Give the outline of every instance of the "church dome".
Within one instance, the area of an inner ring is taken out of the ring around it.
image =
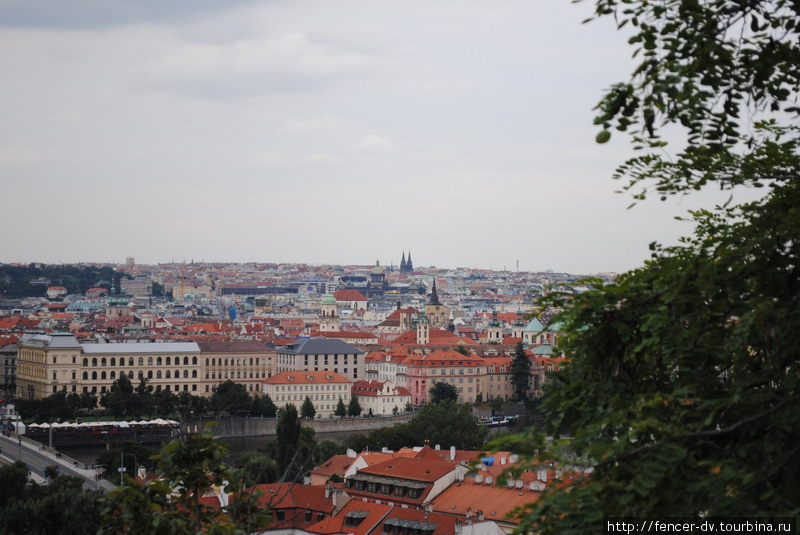
[[[335,305],[338,303],[337,302],[334,296],[330,294],[326,294],[321,300],[321,304],[326,305]]]

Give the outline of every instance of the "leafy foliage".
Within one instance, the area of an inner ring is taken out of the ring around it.
[[[462,449],[478,449],[483,445],[489,431],[480,423],[469,405],[455,403],[451,400],[444,400],[437,404],[426,404],[409,422],[393,426],[376,429],[365,435],[350,435],[344,442],[345,447],[361,452],[368,447],[375,450],[385,447],[395,450],[405,447],[426,444],[433,445],[438,444],[442,447],[455,446]]]
[[[97,286],[110,288],[110,282],[119,275],[115,274],[111,267],[82,266],[66,265],[44,265],[40,267],[32,264],[28,266],[0,265],[0,295],[5,295],[11,297],[38,297],[46,295],[47,285],[29,285],[30,280],[42,277],[46,278],[66,288],[69,293],[75,293],[84,294],[90,287]]]
[[[257,505],[258,496],[244,488],[242,478],[228,470],[223,461],[228,448],[213,436],[209,424],[201,434],[175,439],[163,447],[161,453],[155,456],[162,477],[144,482],[126,478],[124,485],[110,492],[105,501],[101,534],[133,533],[142,534],[192,534],[196,533],[245,535],[266,527],[269,514]],[[215,485],[236,496],[229,505],[221,509],[203,503],[200,498]]]
[[[255,416],[274,418],[277,414],[277,407],[271,399],[269,395],[265,394],[264,396],[254,396],[252,403],[251,414]]]
[[[148,447],[134,441],[130,441],[110,448],[98,456],[96,463],[100,465],[104,466],[103,477],[115,483],[119,481],[119,477],[118,467],[125,466],[125,472],[129,477],[136,477],[136,467],[145,467],[148,471],[156,468],[156,462],[150,458],[159,452],[154,448]]]
[[[593,289],[573,297],[553,294],[541,304],[563,307],[564,347],[570,363],[546,383],[548,395],[540,405],[547,418],[546,432],[556,435],[567,429],[572,439],[550,441],[535,431],[497,441],[494,446],[511,448],[527,459],[517,471],[555,462],[593,465],[592,475],[575,484],[551,486],[536,503],[519,510],[520,532],[577,533],[600,530],[603,516],[796,516],[800,510],[798,446],[795,438],[800,432],[800,370],[796,349],[800,340],[800,242],[800,169],[796,97],[800,84],[799,3],[782,0],[742,2],[723,0],[647,2],[643,0],[596,0],[596,13],[635,27],[631,41],[643,58],[631,81],[613,87],[600,104],[596,123],[622,130],[635,127],[632,140],[638,147],[665,149],[656,129],[669,124],[684,129],[688,137],[684,150],[670,158],[650,153],[625,163],[615,176],[629,178],[629,188],[640,182],[654,182],[661,196],[699,189],[703,184],[771,186],[769,194],[759,202],[691,212],[696,233],[672,248],[652,244],[652,259],[608,285],[588,280]],[[780,124],[793,115],[796,122]]]
[[[100,523],[100,493],[95,491],[83,491],[81,479],[60,475],[56,471],[50,484],[42,486],[27,482],[28,466],[18,462],[11,465],[0,467],[0,533],[62,534],[67,535],[76,535],[96,532]]]
[[[529,385],[530,377],[531,363],[526,354],[522,343],[520,341],[515,348],[510,367],[511,377],[510,379],[513,387],[516,399],[524,401],[528,398]]]
[[[350,416],[356,417],[360,415],[362,411],[362,409],[356,397],[352,396],[348,405],[347,414]]]
[[[313,419],[316,414],[316,410],[310,396],[306,396],[306,397],[301,407],[301,417],[308,419]]]
[[[615,178],[628,178],[628,189],[641,182],[655,182],[657,192],[662,196],[698,189],[710,181],[727,187],[739,184],[760,185],[766,180],[788,181],[796,177],[800,131],[797,124],[780,124],[789,115],[797,116],[799,110],[795,98],[800,87],[800,6],[792,0],[756,0],[749,2],[726,0],[683,1],[671,0],[656,3],[628,0],[596,0],[595,11],[598,16],[612,15],[620,27],[630,25],[634,34],[629,41],[641,59],[630,80],[612,87],[597,106],[596,124],[602,125],[604,142],[610,137],[609,129],[613,126],[620,131],[630,131],[636,148],[649,148],[655,151],[629,161],[619,168]],[[664,157],[662,149],[667,146],[658,136],[659,129],[670,124],[678,125],[687,131],[687,146],[674,157]]]
[[[454,386],[448,383],[436,381],[429,390],[431,397],[431,403],[436,404],[447,399],[455,403],[458,399],[458,392]]]
[[[210,403],[212,410],[216,413],[240,414],[250,412],[252,405],[252,401],[244,386],[231,380],[227,380],[218,386],[211,397]]]
[[[347,409],[341,397],[340,397],[334,411],[334,415],[339,417],[341,418],[347,415]]]

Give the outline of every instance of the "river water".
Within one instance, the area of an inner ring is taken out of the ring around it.
[[[245,452],[259,449],[269,442],[274,440],[275,436],[267,436],[255,437],[249,436],[247,437],[227,437],[222,440],[228,444],[231,456],[236,457]],[[59,448],[64,454],[85,464],[94,464],[99,456],[105,451],[106,446],[73,446]],[[352,435],[365,434],[369,431],[343,431],[341,432],[331,432],[319,433],[315,435],[317,440],[329,440],[340,442]],[[494,427],[489,429],[490,436],[498,432],[508,430],[512,432],[520,432],[534,422],[522,415],[515,425],[504,427]]]

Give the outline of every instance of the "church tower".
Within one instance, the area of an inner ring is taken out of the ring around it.
[[[410,250],[409,253],[406,263],[406,270],[407,272],[411,272],[414,270]]]
[[[501,344],[503,336],[502,333],[502,328],[498,320],[497,313],[496,309],[493,313],[492,319],[487,330],[487,343],[496,344]]]
[[[431,295],[428,302],[425,306],[425,313],[429,320],[431,327],[437,329],[445,329],[447,325],[447,308],[440,302],[436,286],[436,281],[434,276]]]
[[[430,325],[425,313],[421,313],[417,321],[416,330],[417,330],[416,341],[417,345],[427,345],[430,341]]]
[[[522,313],[518,308],[517,314],[517,318],[512,328],[512,336],[516,338],[523,338],[523,331],[525,326],[522,317]]]
[[[401,273],[406,271],[407,264],[406,261],[405,256],[405,252],[403,251],[401,259],[400,268],[399,268]]]
[[[320,324],[319,328],[320,332],[340,332],[340,326],[337,311],[337,301],[331,294],[327,294],[322,298],[321,305],[321,309]]]

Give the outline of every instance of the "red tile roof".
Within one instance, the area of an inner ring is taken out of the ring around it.
[[[345,383],[351,383],[351,380],[337,373],[328,371],[299,371],[295,372],[281,372],[260,382],[270,384],[322,384]]]
[[[333,295],[337,301],[368,301],[367,299],[359,290],[340,290],[336,291]]]

